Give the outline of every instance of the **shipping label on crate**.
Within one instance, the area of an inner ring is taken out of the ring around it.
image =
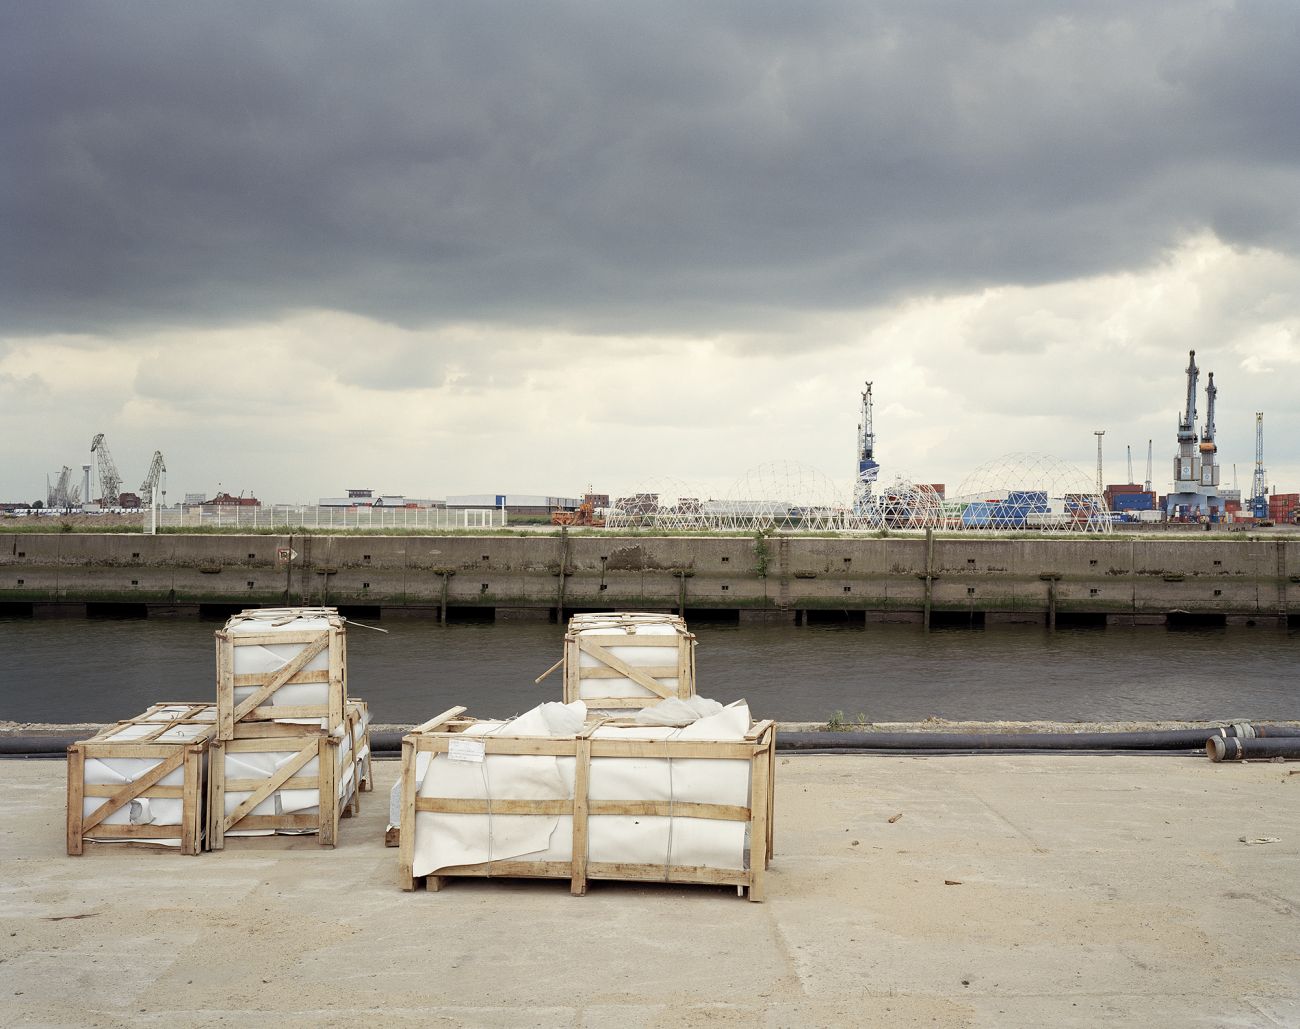
[[[452,760],[479,763],[483,763],[485,759],[485,744],[482,740],[471,738],[455,738],[448,741],[448,757]]]

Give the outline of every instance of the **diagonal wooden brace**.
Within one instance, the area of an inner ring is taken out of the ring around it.
[[[317,738],[313,738],[310,742],[252,793],[230,814],[226,816],[224,828],[228,831],[252,811],[255,807],[281,787],[284,783],[290,779],[314,757],[318,756],[320,748]],[[326,802],[322,797],[320,803],[323,809]]]
[[[659,697],[667,699],[677,696],[676,687],[668,686],[656,680],[641,669],[633,667],[607,651],[599,644],[592,641],[592,637],[582,636],[578,640],[580,650],[588,654]]]

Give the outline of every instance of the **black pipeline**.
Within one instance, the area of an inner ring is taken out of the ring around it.
[[[920,732],[841,732],[819,731],[778,734],[777,750],[814,751],[850,750],[860,752],[883,751],[974,751],[997,752],[1032,751],[1163,751],[1198,750],[1205,746],[1208,738],[1225,738],[1235,733],[1234,727],[1223,726],[1203,729],[1132,732],[972,733]]]
[[[1300,759],[1300,734],[1289,735],[1275,734],[1265,738],[1237,737],[1224,738],[1213,737],[1206,741],[1206,753],[1214,762],[1277,758],[1290,759]]]
[[[846,732],[812,731],[785,732],[777,736],[777,750],[788,751],[859,752],[953,751],[957,752],[1076,751],[1198,751],[1217,741],[1239,739],[1252,746],[1241,757],[1287,756],[1257,753],[1254,745],[1269,742],[1286,746],[1288,739],[1300,744],[1300,727],[1243,724],[1195,729],[1131,732],[971,733],[917,732]],[[61,757],[78,737],[58,735],[33,735],[25,736],[0,736],[0,756]],[[373,753],[391,755],[400,753],[403,732],[375,731],[370,738]]]

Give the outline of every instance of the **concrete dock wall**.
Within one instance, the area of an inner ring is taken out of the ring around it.
[[[195,614],[208,607],[311,603],[379,609],[379,613],[436,616],[479,611],[499,617],[547,618],[576,609],[612,608],[736,611],[741,619],[796,620],[839,617],[867,621],[973,617],[985,622],[1043,622],[1080,617],[1120,623],[1221,616],[1230,623],[1279,624],[1300,615],[1300,540],[1145,539],[1000,539],[987,537],[852,539],[796,537],[611,537],[580,534],[515,536],[320,536],[118,535],[16,534],[0,540],[0,604],[11,613],[83,615],[97,605],[134,605],[150,614]]]

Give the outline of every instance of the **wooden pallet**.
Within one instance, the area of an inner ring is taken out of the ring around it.
[[[69,855],[82,855],[87,845],[138,845],[156,849],[171,849],[159,841],[175,841],[179,853],[197,856],[203,845],[205,756],[216,727],[216,708],[211,704],[171,703],[154,705],[141,715],[108,726],[91,738],[68,747],[66,844]],[[133,760],[153,762],[143,773],[132,768],[130,783],[86,783],[87,762],[124,762]],[[181,801],[181,818],[174,824],[132,824],[129,820],[132,802],[142,805],[159,801]]]
[[[414,891],[419,881],[413,874],[417,812],[496,815],[572,815],[572,861],[560,862],[501,860],[442,868],[435,874],[421,877],[428,889],[437,891],[448,877],[568,878],[573,895],[585,894],[589,880],[621,880],[734,885],[754,902],[764,897],[764,873],[773,855],[775,752],[776,724],[770,720],[754,723],[743,741],[641,740],[591,738],[601,725],[628,726],[631,722],[593,717],[576,736],[559,738],[474,736],[483,746],[485,755],[542,755],[575,758],[574,796],[566,800],[419,798],[414,773],[418,753],[442,754],[476,720],[462,718],[465,708],[455,707],[418,727],[403,739],[401,813],[398,833],[400,887]],[[749,824],[748,868],[732,869],[653,863],[596,862],[588,860],[588,818],[605,815],[657,816],[743,821]],[[599,758],[727,760],[750,761],[750,802],[746,807],[681,802],[589,800],[591,761]]]
[[[218,739],[229,740],[238,738],[237,723],[275,722],[290,719],[319,718],[327,729],[343,725],[346,702],[346,666],[345,621],[333,608],[309,609],[251,609],[231,618],[216,635]],[[299,648],[289,661],[274,671],[237,672],[240,648],[275,646]],[[319,684],[319,700],[309,704],[275,703],[277,693],[285,687]],[[292,621],[302,618],[325,619],[326,628],[293,629]],[[307,669],[322,654],[328,654],[325,668]]]
[[[681,618],[673,615],[649,613],[578,614],[571,619],[565,636],[563,662],[563,701],[568,704],[580,699],[592,710],[628,710],[644,708],[670,698],[686,699],[695,696],[695,638]],[[633,663],[611,651],[622,648],[659,651],[657,664]],[[640,631],[651,626],[669,626],[673,633],[651,635]],[[611,680],[619,682],[625,695],[609,696]]]
[[[297,726],[300,732],[286,735],[285,726],[274,723],[255,723],[239,726],[240,738],[212,741],[208,807],[208,847],[213,850],[224,849],[227,834],[256,830],[316,833],[321,846],[334,847],[340,819],[359,813],[361,790],[373,787],[369,755],[357,756],[369,748],[369,731],[361,718],[364,702],[353,701],[348,704],[344,725],[350,743],[346,759],[343,755],[342,737],[315,726]],[[228,776],[228,754],[289,753],[292,758],[267,776],[239,779]],[[318,802],[316,813],[253,814],[255,807],[282,790],[317,790]],[[227,813],[226,793],[249,793],[241,803]],[[314,758],[318,761],[316,773],[301,774]]]

